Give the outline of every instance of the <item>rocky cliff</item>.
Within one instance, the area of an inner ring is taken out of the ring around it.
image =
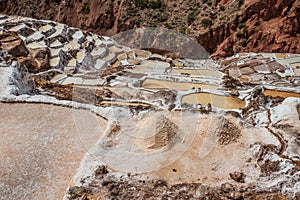
[[[298,14],[300,11],[300,0],[294,0],[289,1],[279,0],[207,0],[185,1],[163,0],[135,0],[131,1],[121,0],[116,1],[112,0],[65,0],[61,1],[55,0],[35,0],[31,1],[23,0],[18,1],[10,0],[2,0],[0,3],[0,11],[5,14],[26,16],[41,19],[48,19],[64,23],[68,25],[97,33],[103,35],[113,35],[119,32],[139,27],[153,27],[162,26],[190,36],[199,42],[204,48],[215,56],[226,57],[238,52],[281,52],[300,53],[300,18]]]

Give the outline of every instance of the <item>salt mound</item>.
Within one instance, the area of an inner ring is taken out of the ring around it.
[[[219,126],[215,135],[217,140],[218,144],[223,145],[227,145],[231,143],[236,142],[237,140],[241,135],[241,129],[238,125],[226,118],[222,116],[220,116],[218,121],[220,121]]]
[[[154,144],[149,148],[154,149],[160,148],[170,145],[175,142],[174,139],[176,136],[179,130],[177,125],[167,118],[162,116],[157,122],[156,127],[156,133],[154,137]]]

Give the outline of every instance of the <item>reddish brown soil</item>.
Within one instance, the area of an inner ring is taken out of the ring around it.
[[[73,0],[59,1],[38,0],[28,1],[23,0],[17,1],[10,0],[0,1],[0,12],[11,15],[18,15],[31,17],[39,19],[49,19],[64,23],[70,26],[76,27],[104,35],[112,35],[116,33],[138,27],[149,26],[163,26],[188,35],[196,39],[204,48],[215,56],[223,57],[232,55],[238,52],[283,52],[300,53],[300,14],[300,1],[270,0],[265,1],[255,0],[248,0],[230,1],[226,0],[208,1],[199,0],[191,1],[176,2],[169,0],[161,0],[159,4],[151,4],[151,0],[118,1],[94,0],[90,1],[86,0],[78,1]]]

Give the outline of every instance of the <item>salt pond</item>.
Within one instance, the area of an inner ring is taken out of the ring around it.
[[[300,98],[300,94],[292,92],[279,91],[273,90],[265,90],[264,93],[264,95],[269,95],[273,97],[279,96],[285,98],[291,97],[295,97]]]
[[[244,108],[246,104],[246,102],[238,98],[233,97],[229,96],[225,96],[207,93],[198,93],[194,94],[191,94],[183,96],[182,101],[182,105],[183,103],[192,104],[196,104],[207,105],[210,103],[212,106],[217,107],[223,109],[235,109]]]
[[[206,84],[197,83],[181,82],[174,82],[162,80],[150,79],[146,79],[143,83],[142,87],[149,89],[164,89],[183,90],[192,90],[193,88],[197,88],[213,90],[216,90],[220,87],[216,85]]]
[[[197,76],[207,76],[221,78],[222,76],[223,75],[219,72],[214,70],[206,69],[173,69],[171,73],[171,74],[175,75],[180,74],[187,74]]]

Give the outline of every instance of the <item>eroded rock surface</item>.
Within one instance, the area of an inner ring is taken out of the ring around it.
[[[108,0],[92,1],[74,1],[70,0],[64,1],[21,1],[6,0],[1,2],[0,11],[10,15],[18,15],[48,20],[55,20],[68,25],[97,33],[103,35],[110,35],[140,27],[164,27],[174,30],[179,33],[188,34],[199,42],[208,52],[213,53],[214,56],[225,57],[241,52],[286,52],[299,53],[299,16],[300,4],[299,0],[290,1],[280,0],[271,0],[267,1],[253,0],[223,1],[205,1],[201,0],[187,1],[159,0],[107,1]],[[20,31],[26,35],[32,32],[31,28],[25,27],[19,27]],[[54,30],[44,28],[46,33],[50,33]],[[11,25],[7,23],[7,28]]]

